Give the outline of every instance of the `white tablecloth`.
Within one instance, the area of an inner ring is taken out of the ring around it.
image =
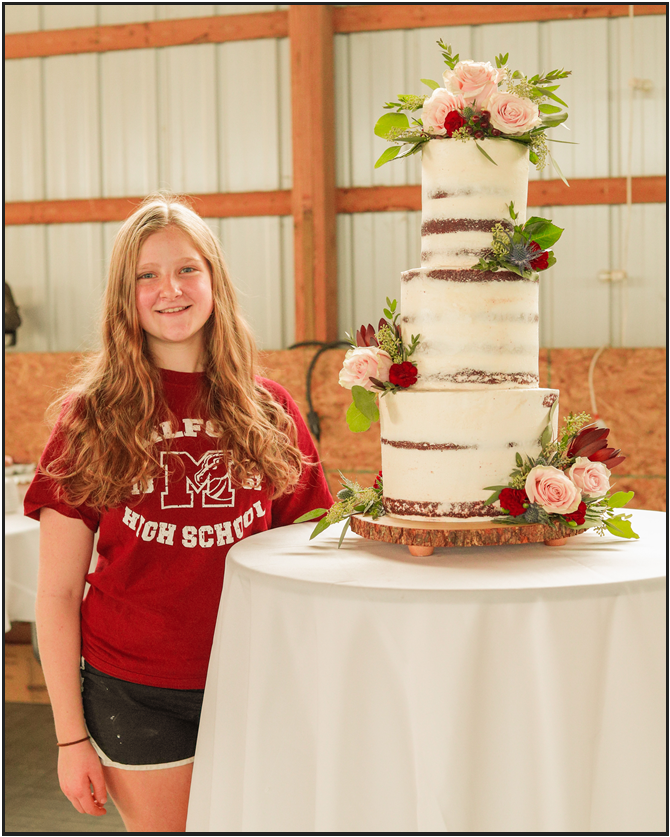
[[[635,512],[633,524],[641,540],[627,542],[586,532],[559,549],[539,545],[439,549],[429,558],[411,558],[406,548],[367,541],[351,534],[338,552],[333,529],[309,543],[310,523],[273,530],[242,541],[230,551],[207,683],[194,769],[187,832],[649,832],[665,830],[665,670],[664,513]]]
[[[11,621],[35,622],[35,603],[37,587],[37,577],[39,558],[39,523],[18,513],[4,515],[5,575],[5,631],[9,630]]]

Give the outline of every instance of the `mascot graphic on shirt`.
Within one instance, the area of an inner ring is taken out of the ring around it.
[[[175,508],[194,508],[196,496],[200,497],[202,508],[217,507],[233,507],[235,499],[235,489],[232,488],[227,467],[228,452],[215,450],[206,452],[197,461],[187,451],[161,451],[160,460],[165,472],[165,487],[161,494],[161,505],[162,509]],[[257,488],[256,484],[245,484],[244,488]]]

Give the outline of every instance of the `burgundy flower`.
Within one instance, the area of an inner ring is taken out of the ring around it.
[[[391,366],[389,372],[389,380],[394,385],[406,388],[416,383],[418,375],[417,369],[415,365],[408,361],[399,364],[396,363]]]
[[[586,504],[582,501],[579,506],[577,510],[569,514],[564,514],[563,517],[566,521],[574,521],[577,525],[581,525],[585,522]]]
[[[518,489],[504,488],[500,493],[499,500],[501,507],[510,512],[510,515],[516,517],[524,514],[526,510],[523,504],[530,502],[524,489]]]
[[[541,255],[531,261],[530,264],[531,269],[538,272],[548,268],[548,251],[542,251],[542,247],[535,241],[531,241],[529,245],[529,249],[534,252],[541,251]]]
[[[370,323],[367,327],[363,325],[356,333],[356,342],[358,347],[369,347],[371,346],[376,347],[379,345],[375,335],[376,333],[374,328]]]
[[[454,132],[465,125],[465,118],[455,110],[450,112],[449,112],[445,118],[444,125],[448,137],[452,136]]]
[[[571,458],[585,457],[592,461],[601,462],[610,470],[623,462],[626,457],[620,456],[620,449],[607,448],[607,437],[609,433],[609,428],[600,428],[594,425],[588,425],[577,434],[568,447],[567,455]]]

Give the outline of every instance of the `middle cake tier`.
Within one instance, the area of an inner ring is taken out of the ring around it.
[[[443,267],[413,269],[402,273],[401,300],[401,328],[404,341],[409,345],[411,335],[420,335],[420,343],[412,359],[418,370],[417,390],[443,390],[447,388],[537,388],[539,380],[538,282],[507,271],[480,271]]]
[[[500,514],[499,506],[486,505],[486,501],[492,492],[485,489],[490,486],[507,484],[511,471],[515,468],[516,454],[535,457],[541,452],[540,438],[548,422],[551,408],[558,398],[558,391],[550,389],[495,389],[491,390],[455,390],[439,392],[400,391],[380,397],[381,442],[384,504],[387,513],[412,520],[483,520]],[[556,434],[558,418],[555,410],[552,421],[552,434]]]

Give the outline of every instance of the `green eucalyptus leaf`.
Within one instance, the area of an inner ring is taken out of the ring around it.
[[[423,83],[433,90],[440,88],[441,86],[439,83],[433,80],[429,79],[421,79],[422,84]]]
[[[394,129],[406,130],[409,126],[409,121],[406,115],[402,113],[389,113],[380,117],[375,126],[374,131],[375,135],[386,138],[390,132]]]
[[[330,523],[328,523],[326,518],[319,521],[310,536],[310,540],[316,537],[330,525]]]
[[[345,536],[350,524],[350,517],[347,517],[340,536],[338,543],[338,549],[340,548],[343,542]]]
[[[561,237],[563,229],[550,222],[537,232],[531,235],[532,240],[536,242],[544,250],[548,249],[554,245]]]
[[[370,391],[361,386],[354,386],[352,389],[352,394],[355,406],[363,415],[371,421],[379,421],[379,413],[376,401],[376,393]]]
[[[349,427],[352,432],[365,432],[370,428],[371,422],[356,406],[356,404],[352,402],[346,413],[346,420]]]
[[[568,116],[567,112],[563,111],[550,116],[545,116],[542,120],[542,125],[540,126],[542,130],[549,128],[555,127],[561,124],[567,120]]]
[[[476,140],[475,139],[475,144],[479,151],[492,163],[497,166],[497,164]]]
[[[315,518],[323,515],[327,513],[327,509],[317,508],[319,509],[314,509],[304,514],[294,521],[294,523],[299,523],[306,522]]]
[[[569,187],[569,184],[562,172],[556,161],[554,160],[553,156],[549,151],[549,156],[552,164],[561,179],[565,184],[565,185]]]
[[[620,508],[625,507],[630,500],[634,497],[634,491],[625,492],[621,491],[615,493],[609,497],[608,497],[606,501],[609,508]]]
[[[605,525],[612,534],[618,537],[629,539],[638,539],[639,537],[632,529],[630,522],[622,516],[617,516],[604,520]]]
[[[376,162],[374,168],[378,168],[381,166],[397,157],[401,150],[401,146],[395,145],[387,148],[379,158]]]
[[[561,112],[562,109],[559,107],[545,103],[539,105],[539,109],[540,113],[547,114],[555,114]]]
[[[565,102],[556,95],[551,88],[545,87],[544,86],[540,88],[537,88],[541,94],[548,97],[562,105],[563,107],[567,108],[568,106]]]

